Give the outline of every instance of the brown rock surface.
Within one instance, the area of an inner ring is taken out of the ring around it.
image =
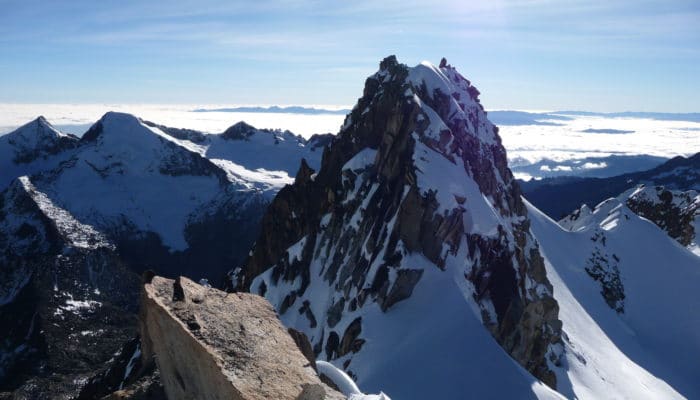
[[[176,281],[155,276],[150,283],[145,284],[142,294],[141,329],[143,341],[143,356],[150,359],[154,354],[167,396],[172,399],[344,399],[345,397],[322,383],[309,362],[300,351],[292,338],[280,322],[272,306],[262,297],[245,293],[227,293],[211,288],[201,286],[183,277]],[[181,287],[185,299],[173,301],[175,285]]]

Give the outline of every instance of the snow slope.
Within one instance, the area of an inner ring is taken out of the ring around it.
[[[338,368],[351,359],[351,371],[358,379],[357,384],[366,391],[373,392],[383,391],[393,399],[458,399],[467,394],[472,398],[487,399],[560,399],[561,396],[533,377],[508,356],[483,326],[482,321],[472,308],[471,288],[464,284],[463,271],[452,263],[445,271],[438,270],[427,258],[413,253],[404,258],[403,265],[423,270],[423,276],[409,299],[398,303],[388,313],[383,312],[378,304],[366,306],[345,316],[333,329],[342,333],[350,323],[358,318],[362,320],[362,337],[365,341],[361,351],[332,361]],[[328,289],[326,282],[322,279],[323,265],[314,262],[311,267],[311,282],[302,299],[308,300],[315,315],[323,315],[324,307],[336,301],[337,295]],[[283,324],[308,332],[313,342],[322,332],[311,327],[305,316],[295,311],[280,315]],[[273,305],[281,304],[284,299],[281,295],[288,293],[285,286],[270,289],[266,296]],[[269,271],[260,278],[268,281],[273,271]],[[457,254],[454,259],[467,258],[467,254]]]
[[[554,294],[560,306],[560,316],[567,339],[566,346],[567,368],[558,375],[568,377],[571,386],[558,389],[568,397],[591,398],[628,398],[700,398],[700,384],[697,378],[697,363],[700,358],[700,314],[692,310],[700,310],[700,296],[696,290],[700,285],[700,260],[650,222],[636,215],[617,199],[609,199],[592,210],[584,210],[575,229],[569,232],[529,204],[528,206],[533,232],[540,244],[546,263],[548,275],[554,287]],[[625,297],[615,299],[613,304],[622,306],[623,311],[617,313],[602,295],[603,287],[586,271],[594,264],[601,265],[609,285],[617,274]]]

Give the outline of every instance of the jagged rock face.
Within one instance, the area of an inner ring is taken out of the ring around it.
[[[661,186],[651,187],[642,186],[633,191],[626,200],[626,205],[637,214],[652,221],[677,241],[684,246],[689,246],[694,240],[696,235],[694,223],[700,213],[700,195],[694,190],[684,192],[668,190]]]
[[[0,196],[0,272],[3,284],[0,289],[0,317],[4,322],[0,328],[0,336],[3,340],[0,346],[0,392],[12,392],[18,398],[70,398],[96,369],[103,365],[132,333],[136,322],[137,301],[130,294],[137,289],[137,277],[127,268],[114,251],[114,246],[93,229],[78,222],[36,188],[28,178],[22,177]]]
[[[506,155],[495,126],[491,124],[478,100],[478,91],[450,65],[437,68],[426,63],[410,69],[390,57],[381,62],[379,72],[367,79],[363,94],[335,140],[326,149],[317,175],[303,162],[293,185],[281,189],[263,220],[263,230],[246,265],[231,274],[232,286],[266,296],[279,311],[284,321],[307,333],[317,352],[329,359],[340,359],[351,374],[353,354],[361,352],[365,342],[362,315],[375,304],[388,314],[400,302],[407,301],[429,268],[455,274],[466,298],[477,308],[484,323],[507,352],[534,375],[554,387],[556,381],[549,365],[558,359],[561,326],[537,244],[530,235],[526,210],[506,161]],[[416,256],[423,257],[427,264],[416,262]]]
[[[171,399],[295,399],[303,400],[344,399],[342,395],[323,384],[309,361],[296,346],[294,341],[279,321],[274,310],[266,300],[256,295],[240,293],[231,294],[196,284],[185,278],[174,280],[155,277],[144,288],[142,296],[141,327],[142,353],[145,360],[155,358],[167,396]]]

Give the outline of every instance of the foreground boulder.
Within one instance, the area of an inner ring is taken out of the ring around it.
[[[175,280],[155,277],[145,285],[142,294],[141,329],[143,359],[156,361],[167,397],[173,399],[345,399],[343,395],[322,383],[308,359],[303,355],[288,332],[279,321],[273,308],[263,297],[242,293],[227,293],[208,287],[202,286],[182,277]]]

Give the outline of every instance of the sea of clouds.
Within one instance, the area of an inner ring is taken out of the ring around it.
[[[525,179],[564,175],[605,176],[651,168],[674,156],[687,156],[700,152],[700,119],[698,114],[670,114],[632,113],[612,114],[565,112],[489,111],[489,118],[499,126],[502,139],[507,150],[510,165],[517,177]],[[202,105],[44,104],[0,104],[0,135],[7,133],[41,115],[62,131],[80,136],[107,111],[127,112],[146,120],[173,127],[195,129],[211,133],[221,132],[238,121],[244,121],[258,128],[287,129],[308,138],[315,133],[336,133],[344,121],[343,107],[313,106],[313,112],[299,112],[298,107],[292,112],[262,112],[248,107],[246,112],[235,112],[236,106],[224,105]]]

